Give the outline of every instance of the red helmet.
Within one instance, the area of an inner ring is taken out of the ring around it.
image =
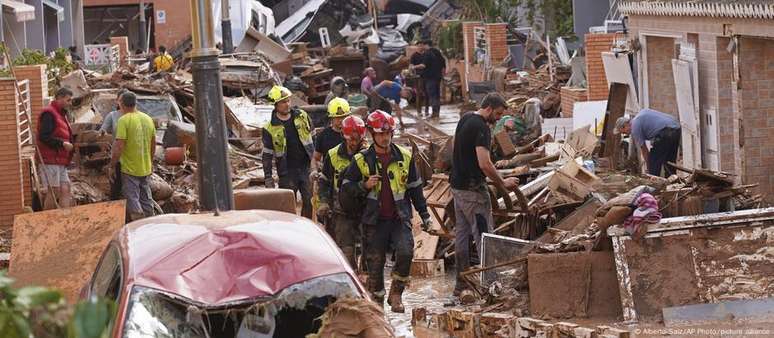
[[[359,116],[351,115],[345,118],[342,122],[342,133],[344,138],[349,140],[354,137],[362,137],[365,135],[366,127],[364,122]]]
[[[395,121],[393,117],[389,114],[381,110],[377,110],[368,115],[368,127],[371,131],[379,133],[384,132],[392,132],[395,128]]]

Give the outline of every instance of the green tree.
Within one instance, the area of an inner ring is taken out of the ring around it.
[[[95,300],[83,301],[72,307],[67,305],[62,295],[59,291],[45,287],[31,286],[19,288],[12,288],[13,279],[8,277],[5,271],[0,271],[0,337],[7,338],[57,338],[61,337],[78,338],[107,338],[111,328],[111,320],[115,313],[115,305],[110,300]]]

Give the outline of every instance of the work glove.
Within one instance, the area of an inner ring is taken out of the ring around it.
[[[421,227],[423,231],[427,231],[429,230],[432,223],[430,215],[422,215],[421,218],[422,219],[421,223]]]
[[[266,178],[265,181],[265,187],[270,189],[274,189],[275,188],[275,184],[273,178]]]
[[[320,177],[320,173],[317,171],[315,170],[310,173],[310,181],[315,181],[319,179]]]
[[[331,210],[328,204],[326,203],[320,203],[317,209],[317,213],[318,219],[324,219],[330,216],[331,214]]]

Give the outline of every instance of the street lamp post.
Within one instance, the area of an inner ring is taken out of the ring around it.
[[[223,49],[223,54],[228,54],[233,53],[234,48],[233,43],[231,27],[230,12],[229,0],[221,0],[222,7],[221,11],[222,15],[221,29],[222,33]]]
[[[145,10],[144,1],[140,0],[139,5],[139,27],[140,48],[145,54],[146,50],[146,44],[147,36],[146,25]]]
[[[190,0],[192,16],[192,36],[193,48],[191,52],[196,116],[197,152],[199,192],[200,207],[204,210],[232,210],[234,206],[230,165],[228,158],[227,134],[224,113],[222,83],[220,74],[218,57],[219,51],[215,48],[212,9],[212,0]]]

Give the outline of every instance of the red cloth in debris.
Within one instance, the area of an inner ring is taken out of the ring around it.
[[[637,207],[632,214],[624,220],[624,228],[627,234],[634,234],[642,224],[646,223],[650,224],[659,223],[663,215],[659,211],[658,202],[650,193],[642,193],[637,198],[634,203]]]

